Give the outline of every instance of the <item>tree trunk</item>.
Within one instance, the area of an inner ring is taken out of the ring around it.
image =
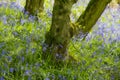
[[[44,0],[26,0],[25,11],[26,11],[31,15],[36,15],[44,10],[43,9]]]
[[[76,33],[78,36],[78,33],[81,37],[85,38],[89,32],[95,24],[105,9],[108,3],[110,3],[111,0],[91,0],[88,5],[86,9],[79,18],[76,23],[74,23],[73,31],[75,35]]]
[[[52,55],[52,59],[53,61],[57,61],[57,62],[66,60],[68,58],[68,54],[67,50],[69,42],[73,35],[75,35],[79,33],[83,33],[84,34],[88,33],[93,26],[96,22],[104,10],[107,5],[111,0],[91,0],[88,5],[88,6],[81,16],[79,18],[76,23],[75,22],[72,26],[71,24],[69,16],[71,12],[70,13],[72,5],[77,1],[75,0],[55,0],[54,7],[53,6],[53,11],[52,24],[49,32],[47,33],[45,39],[46,37],[45,44],[43,46],[43,53],[44,51],[43,55],[45,60],[48,56]],[[80,25],[82,26],[79,26]]]
[[[44,45],[43,50],[44,52],[45,51],[45,52],[44,55],[45,58],[48,54],[49,57],[49,54],[53,56],[51,57],[58,62],[62,60],[62,61],[66,60],[67,52],[68,54],[67,50],[68,44],[70,40],[70,38],[73,36],[71,36],[69,31],[70,29],[70,19],[69,14],[70,16],[72,5],[77,1],[75,0],[55,0],[53,10],[52,24],[50,30],[46,35],[45,45]],[[44,47],[48,47],[46,49],[47,49],[47,54],[46,51],[46,50],[45,50],[44,49]]]

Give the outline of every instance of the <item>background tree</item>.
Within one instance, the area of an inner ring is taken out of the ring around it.
[[[41,12],[43,11],[44,0],[26,0],[25,11],[29,11],[27,12],[32,15],[36,15]]]

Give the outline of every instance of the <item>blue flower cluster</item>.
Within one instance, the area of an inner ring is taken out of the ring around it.
[[[43,43],[45,39],[45,32],[49,30],[51,23],[52,13],[52,8],[46,9],[45,10],[44,15],[47,15],[39,17],[36,21],[36,16],[28,16],[28,12],[24,13],[23,14],[24,8],[19,5],[15,2],[8,3],[6,2],[0,2],[0,80],[19,80],[17,79],[23,80],[21,79],[28,80],[111,80],[119,80],[120,78],[120,47],[120,8],[114,9],[107,7],[106,8],[104,12],[99,19],[84,41],[81,41],[78,34],[78,37],[73,38],[70,43],[69,48],[70,55],[76,55],[72,57],[74,57],[80,61],[78,64],[64,64],[66,65],[61,67],[63,68],[57,67],[56,66],[58,65],[50,66],[48,62],[44,62],[41,57],[42,51],[42,47],[43,46],[44,46],[43,51],[46,51],[46,46],[48,45],[43,45]],[[75,9],[80,8],[77,10],[83,11],[87,5],[88,1],[90,0],[78,0],[78,4],[77,2],[73,7]],[[78,15],[81,15],[73,12],[74,13],[70,15],[73,21],[77,19]],[[62,58],[62,55],[60,55],[56,54],[56,58]]]

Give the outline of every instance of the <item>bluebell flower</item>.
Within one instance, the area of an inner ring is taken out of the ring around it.
[[[7,68],[8,68],[8,64],[4,63],[4,67]]]
[[[29,64],[27,62],[26,66],[27,68]]]
[[[26,22],[26,20],[22,19],[20,21],[21,25],[25,24]]]
[[[53,73],[51,76],[52,80],[55,80],[55,75]]]
[[[2,55],[8,54],[7,53],[7,51],[6,50],[2,50]]]
[[[42,51],[45,52],[46,52],[46,51],[48,47],[48,45],[44,43],[42,45]]]
[[[22,11],[23,11],[24,8],[20,5],[15,2],[11,2],[10,4],[10,8],[16,9]]]
[[[120,41],[120,36],[117,36],[117,41]]]
[[[30,15],[28,19],[29,21],[34,22],[34,21],[36,17],[31,15]]]
[[[3,23],[6,24],[7,24],[7,16],[4,15],[2,18],[3,19]]]
[[[113,24],[111,28],[112,33],[114,33],[115,30]]]
[[[31,50],[33,55],[34,54],[36,50],[36,48],[32,48]]]
[[[0,7],[2,7],[2,3],[0,3]]]
[[[75,77],[74,75],[73,80],[78,80],[76,75]]]
[[[28,70],[26,70],[25,73],[25,75],[30,75],[30,71]]]
[[[8,3],[7,2],[3,2],[1,3],[3,7],[7,7],[8,5]]]
[[[35,63],[36,70],[37,69],[41,66],[43,65],[39,63]]]
[[[31,70],[26,70],[25,73],[25,75],[30,76],[32,72]]]
[[[44,79],[46,80],[51,80],[48,78],[48,77]]]
[[[52,13],[49,8],[48,10],[47,8],[47,15],[50,17],[52,17]]]
[[[3,76],[1,78],[0,76],[0,80],[5,80]]]
[[[11,33],[15,36],[15,37],[19,35],[17,31],[15,31]]]
[[[32,80],[31,75],[30,77],[29,75],[28,80]]]
[[[58,76],[59,80],[67,80],[65,76],[59,74]]]
[[[86,40],[87,42],[91,40],[92,36],[89,34],[86,38]]]
[[[29,12],[24,9],[23,11],[25,16],[28,16]]]
[[[7,56],[7,59],[10,63],[12,61],[12,57],[11,56]]]
[[[28,53],[29,52],[29,48],[27,47],[26,49],[26,53]]]
[[[26,36],[26,41],[28,45],[31,41],[31,38],[28,36]]]
[[[56,53],[55,57],[56,57],[57,60],[64,60],[65,57],[61,54],[60,53]]]
[[[25,59],[23,55],[21,58],[21,59],[23,63]]]
[[[111,78],[110,80],[115,80],[115,77],[112,73]]]
[[[11,2],[10,4],[10,8],[14,8],[16,6],[16,2]]]
[[[10,68],[9,70],[12,74],[14,72],[14,68]]]

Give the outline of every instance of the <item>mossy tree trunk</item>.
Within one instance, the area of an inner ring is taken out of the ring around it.
[[[75,1],[77,0],[55,0],[53,10],[52,24],[50,30],[46,35],[45,45],[42,50],[44,51],[46,52],[42,55],[44,55],[44,57],[51,55],[52,55],[52,58],[57,61],[60,62],[58,61],[64,60],[62,61],[66,60],[67,52],[68,54],[67,49],[68,45],[71,38],[72,37],[70,33],[71,26],[70,23],[70,18],[69,16],[71,12],[72,5],[77,2]],[[44,48],[45,47],[47,49],[45,50],[44,49]]]
[[[100,16],[106,7],[107,5],[111,0],[91,0],[88,5],[86,9],[79,18],[76,23],[72,24],[71,23],[69,16],[71,12],[70,13],[71,9],[71,8],[74,3],[76,3],[77,0],[55,0],[54,7],[53,6],[53,11],[52,24],[49,32],[47,33],[45,39],[46,37],[45,44],[43,46],[43,53],[44,51],[43,55],[46,60],[47,56],[52,55],[52,60],[57,61],[57,62],[66,60],[68,56],[67,56],[68,54],[68,50],[67,52],[69,42],[70,40],[73,36],[78,34],[81,33],[85,35],[89,32]]]
[[[41,12],[43,11],[44,0],[26,0],[25,11],[26,11],[30,14],[28,15],[36,15]]]
[[[89,32],[95,24],[105,9],[108,3],[110,3],[111,0],[91,0],[88,5],[84,12],[82,13],[78,20],[74,23],[73,27],[73,31],[74,35],[78,35],[78,34],[82,36],[82,37],[86,37]]]

